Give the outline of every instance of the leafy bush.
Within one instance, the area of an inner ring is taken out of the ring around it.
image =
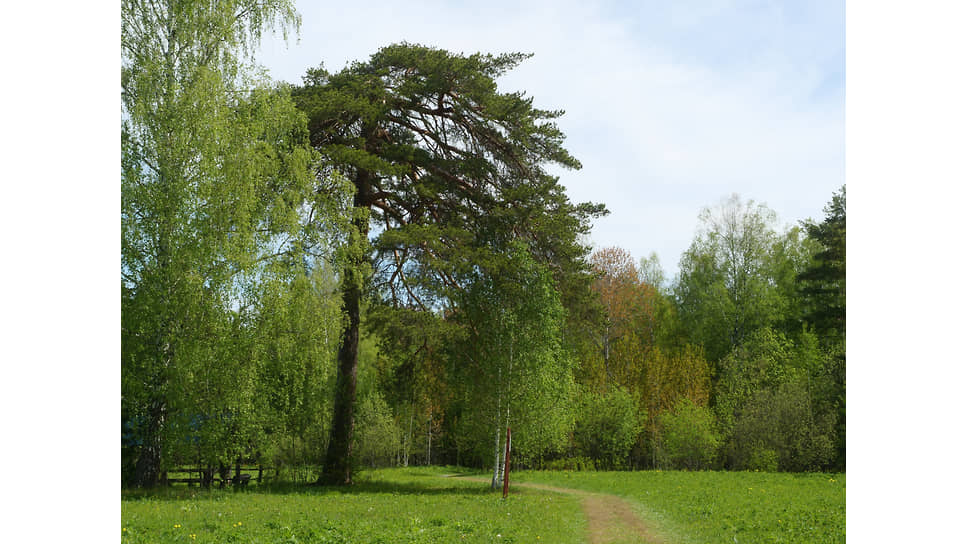
[[[716,430],[714,414],[706,407],[696,405],[691,399],[683,398],[676,405],[674,409],[659,416],[661,440],[661,456],[664,462],[676,468],[698,469],[710,467],[716,457],[722,441]]]
[[[746,468],[754,471],[771,472],[777,472],[779,464],[779,457],[776,451],[758,444],[752,451],[749,456]]]
[[[616,388],[603,395],[587,391],[582,394],[580,401],[580,409],[575,426],[574,440],[580,454],[595,460],[596,466],[601,469],[616,468],[624,465],[642,427],[642,419],[638,413],[638,403],[628,392],[620,388]]]
[[[594,460],[587,457],[567,457],[550,461],[543,464],[543,470],[558,471],[594,471],[596,468]]]
[[[396,427],[390,407],[378,393],[372,393],[361,398],[357,406],[356,419],[356,430],[354,434],[354,448],[357,461],[371,467],[391,465],[395,455],[399,450],[401,442],[399,431]]]
[[[834,468],[843,464],[838,460],[837,449],[843,435],[843,427],[837,427],[843,413],[838,406],[827,406],[839,397],[837,383],[843,380],[831,374],[828,368],[834,359],[821,351],[814,335],[804,332],[793,341],[780,332],[766,328],[757,331],[721,362],[721,372],[714,396],[714,406],[726,443],[724,448],[726,464],[729,468],[789,471],[810,471]]]
[[[757,391],[742,408],[734,428],[727,450],[732,465],[738,468],[766,470],[797,471],[816,470],[826,465],[834,455],[833,444],[825,431],[830,425],[816,425],[812,414],[809,393],[801,383],[785,383],[776,388]]]

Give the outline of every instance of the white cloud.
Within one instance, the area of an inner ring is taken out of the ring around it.
[[[843,6],[801,13],[804,6],[739,2],[703,3],[699,6],[661,2],[644,9],[583,2],[532,2],[523,7],[510,1],[451,5],[445,2],[338,4],[329,7],[307,2],[297,4],[303,16],[302,42],[285,50],[277,43],[268,44],[263,60],[275,78],[298,82],[305,69],[322,61],[333,70],[352,60],[363,60],[385,44],[408,41],[466,53],[521,51],[536,55],[499,81],[504,90],[525,90],[539,107],[567,110],[558,123],[568,137],[566,145],[585,167],[580,171],[560,173],[572,200],[604,202],[613,214],[597,222],[591,238],[599,247],[619,245],[641,258],[655,250],[670,277],[692,237],[699,209],[734,191],[774,208],[785,223],[822,216],[822,208],[844,180]]]

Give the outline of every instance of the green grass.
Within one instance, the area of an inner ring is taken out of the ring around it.
[[[122,491],[122,542],[127,543],[394,543],[515,542],[584,543],[586,525],[578,496],[514,487],[514,483],[526,481],[623,496],[643,518],[654,522],[670,544],[799,543],[845,543],[845,475],[779,474],[736,472],[512,472],[512,494],[506,502],[485,483],[441,477],[455,471],[436,467],[364,471],[357,476],[357,485],[347,489],[288,485],[262,486],[240,491],[175,487],[144,493]]]
[[[817,543],[841,543],[846,541],[846,479],[844,474],[777,474],[741,472],[681,472],[649,471],[645,472],[526,472],[512,473],[512,479],[618,495],[630,500],[643,518],[654,520],[674,542],[699,544],[770,543],[778,542],[812,544]]]
[[[448,470],[437,468],[413,468],[367,471],[358,474],[356,485],[349,489],[321,488],[302,486],[269,486],[240,491],[176,487],[144,493],[123,492],[121,504],[122,542],[127,543],[315,543],[512,543],[534,542],[583,543],[585,523],[577,497],[523,490],[503,500],[499,492],[492,493],[486,484],[441,477]]]

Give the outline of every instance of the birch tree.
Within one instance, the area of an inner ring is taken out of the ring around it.
[[[705,208],[701,213],[698,233],[680,261],[680,272],[675,290],[679,315],[690,334],[692,342],[702,346],[710,359],[717,361],[742,342],[750,333],[778,319],[777,311],[780,302],[771,273],[772,252],[778,239],[775,228],[776,214],[764,205],[742,200],[734,194],[716,206]]]
[[[305,117],[294,107],[285,88],[274,87],[251,66],[251,54],[266,30],[297,28],[300,19],[289,0],[223,0],[209,3],[186,0],[126,0],[122,1],[121,148],[122,411],[136,429],[139,444],[133,484],[147,486],[156,483],[176,444],[204,419],[231,412],[237,424],[252,410],[253,358],[244,356],[241,342],[251,331],[254,285],[265,278],[264,268],[279,260],[299,260],[301,252],[318,244],[319,222],[325,222],[335,201],[318,184],[312,166],[317,157],[307,143]]]
[[[504,266],[477,274],[462,295],[456,319],[466,331],[465,339],[455,345],[455,384],[466,396],[462,416],[466,421],[465,429],[476,434],[479,446],[485,443],[488,435],[493,437],[493,488],[502,479],[505,429],[512,428],[512,443],[514,454],[525,458],[561,450],[574,418],[571,405],[575,390],[572,374],[574,363],[561,346],[561,335],[564,313],[549,271],[530,257],[518,244]]]

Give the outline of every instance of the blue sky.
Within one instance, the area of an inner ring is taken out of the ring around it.
[[[498,82],[504,91],[521,90],[534,97],[536,106],[567,111],[558,123],[567,136],[566,146],[585,165],[581,171],[557,171],[572,200],[603,202],[613,213],[595,223],[590,242],[597,247],[621,246],[638,259],[657,252],[668,277],[675,274],[680,256],[692,240],[700,210],[733,193],[766,204],[777,212],[782,227],[807,218],[822,219],[824,205],[845,180],[845,11],[843,2],[689,1],[665,2],[496,1],[486,2],[384,2],[379,0],[363,3],[295,2],[304,20],[298,43],[267,36],[258,58],[274,79],[298,83],[308,67],[324,62],[329,69],[339,69],[351,60],[364,60],[383,45],[405,41],[465,52],[533,52],[534,56]]]

